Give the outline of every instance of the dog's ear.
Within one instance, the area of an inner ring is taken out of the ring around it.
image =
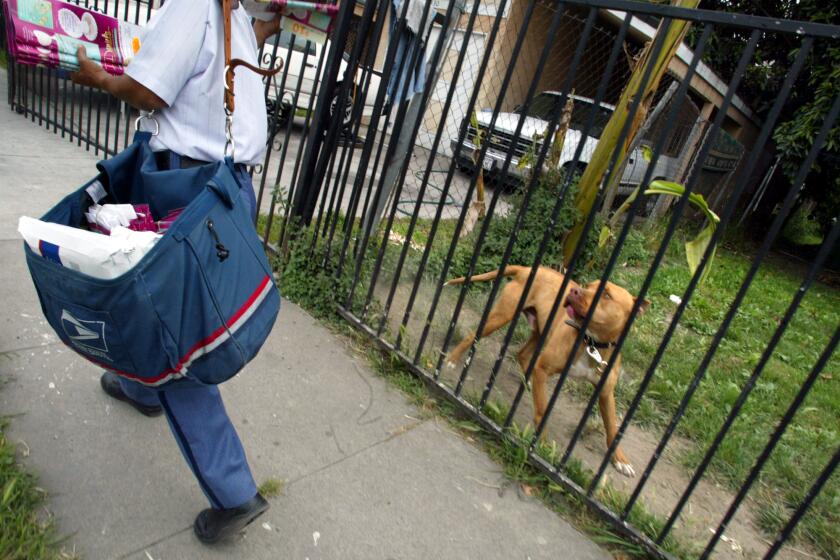
[[[644,299],[639,307],[638,315],[641,315],[645,313],[649,308],[651,304],[649,300],[648,299]],[[638,300],[634,297],[634,301]]]

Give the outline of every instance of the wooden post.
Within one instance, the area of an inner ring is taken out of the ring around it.
[[[617,170],[613,175],[613,179],[606,188],[602,208],[600,213],[603,218],[607,218],[609,215],[620,184],[620,180],[623,175],[630,158],[636,149],[640,146],[643,139],[654,122],[658,119],[662,112],[668,104],[678,88],[678,81],[673,81],[640,129]],[[637,191],[647,185],[638,185],[636,188]],[[621,214],[617,210],[616,215]]]

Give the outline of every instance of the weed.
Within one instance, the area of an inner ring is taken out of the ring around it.
[[[39,519],[37,511],[45,497],[44,491],[38,488],[36,478],[25,471],[16,463],[15,446],[6,439],[4,432],[6,421],[0,419],[0,558],[17,559],[51,559],[68,558],[58,548],[51,518]]]
[[[274,267],[282,275],[281,290],[285,297],[303,306],[315,316],[321,318],[334,314],[338,303],[344,303],[342,297],[349,292],[352,284],[354,271],[352,263],[346,263],[342,269],[338,270],[339,258],[335,251],[328,251],[324,240],[319,238],[313,242],[311,235],[305,230],[295,229],[288,247],[288,255],[274,258]]]
[[[261,495],[266,498],[273,498],[282,495],[284,492],[286,481],[281,479],[269,478],[264,481],[259,485],[258,490]]]

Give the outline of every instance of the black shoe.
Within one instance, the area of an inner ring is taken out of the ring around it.
[[[103,373],[100,382],[101,386],[104,392],[113,398],[128,403],[145,416],[151,417],[160,416],[163,412],[162,406],[157,405],[145,405],[134,400],[127,396],[123,391],[120,385],[118,376],[111,372],[107,371]]]
[[[194,533],[200,541],[206,544],[213,544],[220,540],[234,535],[246,527],[269,508],[269,504],[258,492],[251,500],[238,507],[226,509],[215,509],[209,508],[200,512],[194,523]]]

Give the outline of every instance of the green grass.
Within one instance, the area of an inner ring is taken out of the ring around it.
[[[36,479],[17,464],[14,445],[7,440],[4,433],[5,421],[0,421],[0,558],[7,560],[54,559],[67,557],[56,548],[53,526],[49,520],[43,521],[38,517],[38,510],[44,499],[44,491],[38,488]]]
[[[281,479],[269,478],[264,481],[259,485],[258,490],[261,495],[266,498],[273,498],[282,495],[284,492],[286,481]]]
[[[819,282],[810,289],[711,464],[712,475],[733,489],[739,488],[840,321],[840,292]],[[676,431],[697,445],[683,459],[688,469],[696,466],[715,436],[761,356],[804,277],[805,267],[773,255],[762,265]],[[780,529],[840,443],[840,355],[835,352],[768,462],[752,494],[762,515],[759,524],[771,535]],[[635,422],[657,427],[666,424],[685,392],[751,265],[752,255],[736,247],[720,247],[710,276],[695,294],[665,352]],[[626,408],[659,345],[676,307],[668,298],[671,293],[681,296],[690,278],[680,243],[674,243],[656,275],[648,296],[653,305],[648,315],[637,322],[624,351],[625,375],[617,396]],[[840,476],[832,477],[801,523],[798,535],[828,557],[837,558],[840,550]],[[640,287],[648,268],[620,267],[612,279],[634,292]]]

